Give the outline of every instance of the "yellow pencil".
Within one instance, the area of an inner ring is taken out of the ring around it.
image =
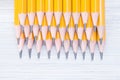
[[[91,0],[91,14],[93,23],[94,29],[95,32],[97,26],[99,13],[99,1],[101,0]]]
[[[40,30],[37,37],[36,45],[37,53],[37,57],[40,58],[40,54],[42,46],[43,42],[42,44],[43,39],[42,38],[42,34]]]
[[[48,54],[47,52],[48,56],[48,59],[50,59],[51,55],[52,43],[52,36],[50,31],[47,32],[46,41],[46,46],[47,50]]]
[[[84,26],[84,32],[86,29],[87,22],[90,14],[90,1],[92,0],[81,0],[81,14]]]
[[[36,0],[36,6],[37,4],[36,11],[37,15],[39,24],[40,29],[42,25],[42,22],[44,14],[44,6],[45,2],[44,4],[45,0]]]
[[[97,28],[100,39],[100,43],[102,44],[102,39],[104,34],[105,28],[105,0],[99,0],[99,13],[98,26]]]
[[[72,0],[72,14],[74,21],[75,28],[77,29],[78,25],[78,23],[80,15],[81,9],[80,8],[81,4],[81,0]]]
[[[24,31],[26,40],[26,44],[28,44],[28,39],[30,32],[30,26],[28,16],[26,16],[26,18],[24,26]]]
[[[53,14],[53,10],[54,6],[53,8],[54,4],[53,6],[54,1],[52,0],[44,0],[45,2],[45,13],[47,20],[48,26],[50,29],[50,26]]]
[[[66,26],[68,29],[70,19],[72,7],[72,0],[63,0],[63,13],[65,20]]]
[[[56,32],[55,43],[57,53],[57,57],[59,60],[60,56],[61,44],[60,32],[58,31]]]
[[[85,60],[85,56],[87,44],[87,40],[85,32],[83,32],[81,44],[79,45],[81,45],[81,49],[83,57],[83,60]]]
[[[18,6],[19,4],[19,16],[18,14],[19,18],[19,19],[21,27],[22,33],[24,30],[24,25],[27,14],[27,0],[18,0],[19,2]]]
[[[70,46],[70,40],[69,33],[66,31],[64,39],[64,46],[66,58],[67,60],[68,58]]]
[[[62,4],[63,0],[54,0],[54,15],[56,20],[56,24],[58,28],[60,24],[60,20],[62,15]]]
[[[33,32],[35,40],[36,40],[39,32],[39,24],[37,14],[35,17],[33,28]]]
[[[17,44],[19,44],[20,36],[21,31],[20,27],[19,16],[18,18],[19,10],[18,12],[19,9],[18,0],[14,0],[14,25],[16,32]]]
[[[94,60],[94,53],[96,44],[97,38],[96,39],[97,35],[96,37],[96,31],[93,30],[92,33],[90,40],[90,44],[89,44],[91,56],[91,60]]]
[[[103,58],[103,54],[105,46],[106,40],[106,31],[104,31],[104,34],[102,40],[102,45],[100,42],[100,38],[98,34],[97,35],[97,40],[99,49],[101,61]]]
[[[72,45],[74,54],[75,59],[77,59],[77,55],[78,47],[78,37],[77,32],[75,32],[73,41],[73,45],[72,43],[73,47]]]
[[[22,54],[25,41],[25,37],[24,32],[21,32],[20,37],[18,48],[19,50],[19,57],[22,58]]]
[[[34,34],[32,33],[30,33],[28,40],[28,46],[27,44],[29,55],[30,60],[31,59],[32,47],[33,47],[34,39]]]
[[[28,11],[28,15],[30,26],[30,32],[34,31],[33,30],[33,27],[35,15],[36,9],[36,0],[27,0],[28,6],[27,4],[28,8],[27,6]]]
[[[89,16],[86,28],[86,34],[88,42],[88,47],[89,45],[91,36],[93,28],[93,25],[91,16]]]

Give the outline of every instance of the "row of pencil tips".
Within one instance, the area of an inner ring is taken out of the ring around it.
[[[48,58],[50,59],[51,50],[53,46],[55,46],[58,58],[59,60],[60,56],[60,52],[62,47],[64,48],[66,56],[67,59],[68,57],[70,47],[72,47],[75,59],[77,58],[78,47],[79,49],[79,46],[83,55],[83,59],[85,59],[85,53],[88,46],[89,49],[91,54],[91,58],[93,61],[94,57],[94,53],[96,45],[97,44],[98,44],[101,60],[103,57],[103,52],[105,44],[105,40],[106,36],[105,32],[104,35],[102,43],[100,42],[98,34],[96,31],[92,30],[92,32],[90,40],[87,40],[87,37],[85,32],[82,33],[82,39],[79,39],[78,35],[76,31],[75,30],[73,38],[71,41],[70,36],[70,35],[68,31],[65,32],[64,36],[64,40],[60,39],[62,38],[60,37],[64,35],[61,35],[59,31],[56,31],[56,33],[55,38],[52,38],[52,36],[51,31],[48,30],[46,34],[46,38],[44,41],[42,36],[42,32],[40,29],[36,38],[33,33],[34,32],[30,33],[30,34],[28,38],[25,37],[25,33],[23,32],[21,33],[20,38],[18,41],[18,46],[19,50],[20,58],[22,58],[22,54],[24,45],[26,44],[28,48],[29,54],[29,58],[31,58],[31,56],[33,44],[35,44],[38,55],[38,59],[40,56],[40,54],[42,46],[45,45],[46,47],[46,49],[48,53]]]

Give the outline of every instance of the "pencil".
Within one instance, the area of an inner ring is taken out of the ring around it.
[[[44,7],[45,3],[43,2],[46,0],[35,0],[37,1],[36,4],[37,5],[36,10],[37,15],[39,24],[40,29],[42,25],[42,22],[44,14]]]
[[[84,32],[86,29],[87,22],[90,14],[90,0],[81,0],[81,14],[84,26]]]
[[[49,60],[51,58],[51,54],[52,44],[52,36],[50,31],[47,32],[46,41],[46,45],[48,57]]]
[[[61,44],[60,32],[58,31],[56,32],[55,43],[57,53],[57,57],[59,60],[60,56]]]
[[[99,39],[100,39],[99,35],[97,33],[97,38],[98,44],[100,55],[101,61],[103,58],[103,54],[105,46],[106,40],[106,31],[104,31],[104,34],[102,40],[102,44],[101,44]]]
[[[66,31],[66,25],[65,20],[63,14],[60,21],[60,25],[59,30],[62,43],[62,47],[63,45],[64,39]]]
[[[75,29],[77,30],[78,26],[78,23],[80,15],[81,10],[80,9],[81,4],[81,0],[72,0],[72,17],[73,15]]]
[[[91,35],[92,34],[93,26],[92,20],[91,16],[89,16],[86,28],[86,34],[88,46],[89,47]]]
[[[19,57],[22,58],[22,54],[25,41],[25,37],[24,32],[21,32],[20,37],[18,48],[19,50]]]
[[[68,58],[70,46],[70,40],[69,33],[67,32],[65,33],[64,42],[64,46],[66,58],[67,60]]]
[[[97,26],[99,13],[99,0],[91,0],[91,14],[93,23],[94,29],[95,32]]]
[[[35,17],[33,28],[34,39],[36,40],[39,32],[39,24],[37,14]]]
[[[28,44],[28,39],[30,32],[30,26],[28,16],[26,16],[26,18],[24,26],[24,31],[26,40],[26,44]]]
[[[19,4],[19,16],[18,14],[19,18],[19,19],[21,27],[22,32],[24,32],[24,25],[27,14],[27,0],[18,0],[19,2],[18,6]]]
[[[39,31],[38,34],[36,44],[37,54],[38,60],[40,58],[40,54],[42,46],[42,40],[43,42],[42,35],[41,31]]]
[[[27,4],[28,8],[27,6],[28,11],[28,15],[30,26],[30,32],[34,31],[33,30],[33,26],[35,17],[36,7],[36,0],[27,0],[28,6]]]
[[[73,45],[72,48],[73,46],[74,58],[77,59],[77,55],[78,47],[78,37],[77,32],[75,32],[73,41]]]
[[[41,30],[42,31],[42,35],[44,42],[46,39],[47,32],[48,30],[48,26],[46,16],[45,14],[43,17]]]
[[[53,0],[44,0],[45,2],[45,12],[47,20],[48,26],[49,29],[50,27],[50,26],[53,14],[53,5],[54,7],[53,3],[54,4]]]
[[[77,32],[80,43],[81,43],[82,40],[82,36],[84,31],[84,27],[81,15],[78,22],[78,27]]]
[[[62,4],[63,0],[54,0],[54,14],[56,21],[57,28],[59,28],[60,24],[60,20],[62,15]]]
[[[99,13],[98,26],[97,28],[100,39],[100,43],[102,44],[102,39],[104,34],[105,28],[105,0],[99,0],[99,5],[100,3],[99,8]]]
[[[32,33],[30,33],[28,40],[28,46],[27,44],[29,55],[30,60],[31,59],[32,47],[33,47],[34,39],[34,34]]]
[[[73,41],[75,30],[73,17],[71,15],[70,20],[68,29],[69,37],[70,35],[71,47],[73,43],[72,44]]]
[[[94,59],[94,54],[96,43],[97,39],[96,38],[96,31],[93,30],[92,33],[90,40],[90,46],[89,44],[90,48],[91,58],[92,62]]]
[[[52,39],[53,43],[52,41],[53,45],[54,45],[56,34],[57,29],[56,26],[56,22],[54,14],[52,17],[51,25],[50,29],[52,37],[53,41]]]
[[[81,44],[79,45],[81,45],[81,49],[83,57],[83,60],[85,60],[85,56],[87,44],[87,40],[85,32],[83,32]]]
[[[63,13],[65,20],[66,26],[66,30],[68,28],[70,19],[72,6],[72,0],[63,0]]]
[[[19,44],[20,36],[21,31],[20,27],[19,16],[18,18],[19,10],[18,12],[19,9],[18,0],[15,0],[14,3],[14,25],[16,32],[17,44]]]

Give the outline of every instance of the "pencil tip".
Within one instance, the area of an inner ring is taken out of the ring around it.
[[[55,38],[52,39],[52,44],[55,45]]]
[[[17,38],[17,43],[19,46],[19,42],[20,38]]]
[[[76,61],[77,58],[77,53],[74,53],[74,57]]]
[[[102,61],[103,59],[103,52],[100,52],[100,57]]]
[[[60,59],[60,50],[57,54],[57,58]]]
[[[71,39],[70,42],[71,48],[73,45],[73,41]]]
[[[82,57],[83,55],[83,60],[85,60],[85,52],[83,52]]]
[[[65,55],[66,55],[66,59],[68,59],[69,52],[66,52]]]
[[[96,33],[96,26],[94,26],[94,30]]]
[[[22,49],[19,53],[20,60],[22,57]]]
[[[100,38],[100,44],[102,44],[102,38]]]
[[[82,41],[83,40],[79,39],[79,43],[81,46]]]
[[[51,55],[51,51],[48,51],[48,59],[50,59]]]
[[[28,36],[26,39],[26,44],[28,44]]]
[[[37,54],[38,60],[40,57],[40,52],[38,52]]]
[[[28,50],[29,54],[29,58],[31,59],[31,55],[32,49],[30,49]]]
[[[86,30],[86,22],[84,25],[84,33]]]
[[[37,40],[37,36],[34,37],[35,43]]]
[[[88,40],[87,43],[88,47],[90,47],[90,40]]]
[[[94,53],[91,53],[91,61],[95,60],[94,59]]]

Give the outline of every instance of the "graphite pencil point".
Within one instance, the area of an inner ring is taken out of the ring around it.
[[[85,52],[82,53],[83,59],[84,61],[85,59]]]
[[[66,52],[65,55],[66,55],[66,59],[68,59],[69,52]]]
[[[57,54],[57,58],[60,59],[60,50]]]
[[[20,60],[22,57],[22,49],[19,53]]]
[[[84,24],[84,33],[86,30],[86,24]]]
[[[38,60],[40,57],[40,52],[38,52],[37,54]]]
[[[100,38],[100,44],[102,44],[102,40],[104,39]]]
[[[17,44],[19,45],[20,38],[17,38]]]
[[[26,39],[26,46],[28,43],[28,36]]]
[[[77,58],[77,53],[74,53],[74,57],[76,61]]]
[[[91,61],[95,60],[94,59],[94,53],[91,53]]]
[[[30,34],[33,30],[33,26],[31,24],[30,29]]]
[[[90,47],[90,40],[88,40],[87,43],[88,47]]]
[[[51,55],[51,51],[48,51],[48,59],[50,59]]]
[[[93,27],[93,28],[96,33],[96,26]]]
[[[32,49],[30,49],[28,50],[29,54],[29,58],[31,59],[31,55]]]
[[[100,52],[100,57],[102,61],[103,59],[103,52]]]
[[[52,39],[52,44],[55,45],[55,38]]]

